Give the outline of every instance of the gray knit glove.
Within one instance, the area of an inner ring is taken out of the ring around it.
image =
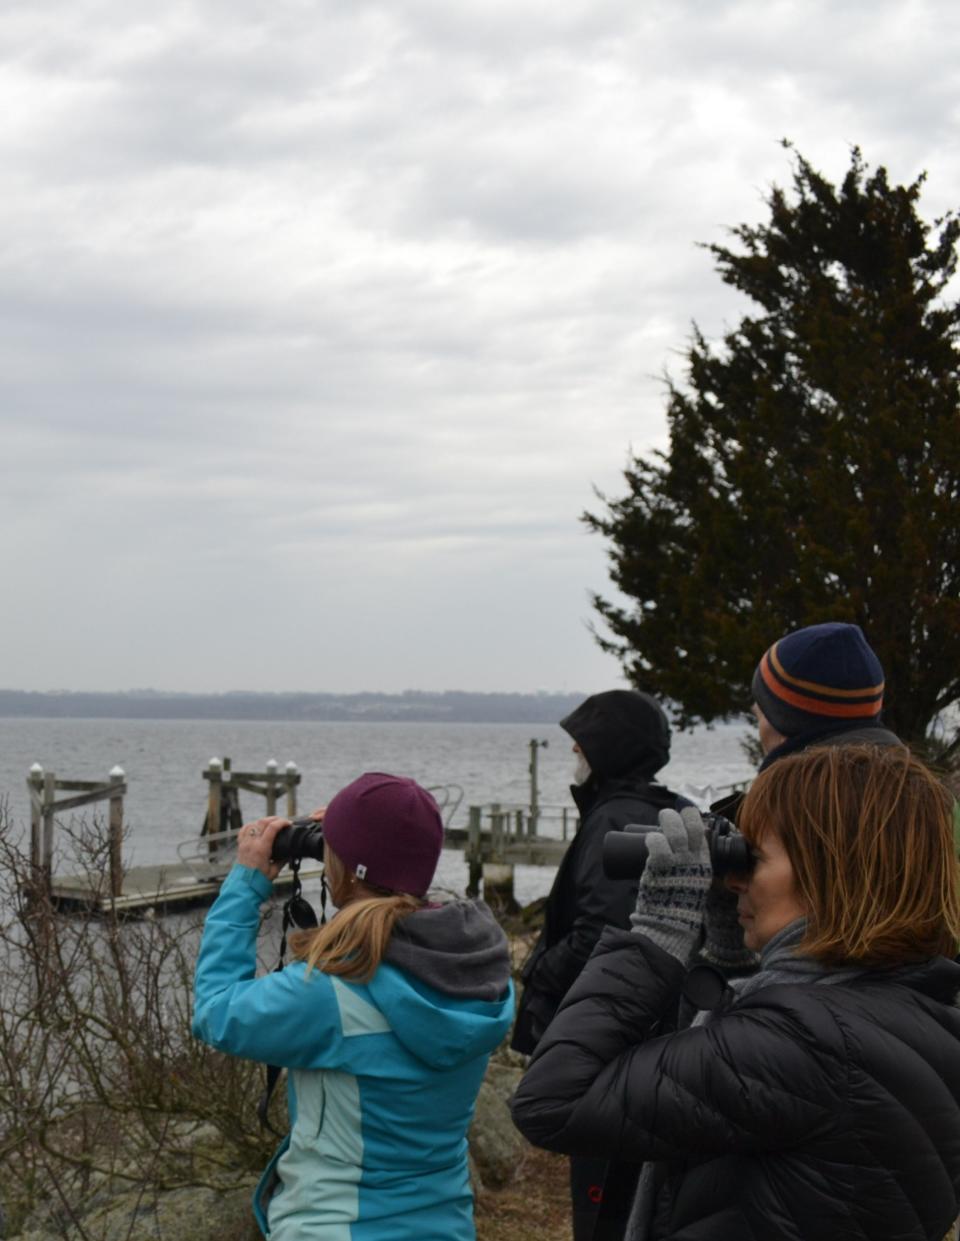
[[[745,947],[743,940],[743,929],[737,917],[737,896],[716,879],[708,891],[704,907],[705,941],[699,953],[702,959],[718,967],[726,973],[742,972],[756,968],[759,956]]]
[[[632,930],[642,933],[685,965],[700,937],[703,907],[711,882],[712,870],[702,817],[695,807],[685,807],[681,813],[668,809],[661,810],[658,819],[660,830],[646,835],[648,858],[639,886],[636,908],[630,919]]]

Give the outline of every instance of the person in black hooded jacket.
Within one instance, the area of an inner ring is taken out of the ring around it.
[[[952,834],[952,798],[906,747],[854,745],[811,748],[782,758],[756,778],[741,807],[738,821],[752,859],[723,881],[736,906],[746,948],[761,952],[760,971],[715,994],[687,1029],[673,1027],[681,996],[709,992],[686,967],[700,935],[713,861],[697,811],[662,812],[660,833],[647,835],[648,855],[630,933],[608,928],[541,1042],[513,1100],[514,1121],[530,1140],[549,1149],[643,1163],[625,1241],[942,1241],[960,1208],[960,966],[952,958],[960,933],[960,894]]]
[[[626,928],[636,900],[637,881],[608,879],[602,865],[602,843],[607,832],[631,824],[656,825],[659,810],[691,804],[652,779],[670,758],[670,725],[655,699],[637,690],[614,690],[591,695],[559,724],[572,737],[582,779],[570,789],[580,813],[580,826],[561,863],[545,906],[543,930],[522,970],[523,986],[511,1046],[527,1055],[533,1052],[562,1000],[587,961],[605,926]],[[581,1158],[571,1160],[571,1190],[575,1241],[591,1237],[602,1196],[606,1169],[606,1161]]]

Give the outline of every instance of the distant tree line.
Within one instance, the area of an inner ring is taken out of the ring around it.
[[[407,691],[399,694],[259,693],[238,691],[220,694],[171,694],[152,691],[108,692],[39,692],[0,690],[0,716],[43,718],[190,719],[347,722],[555,723],[583,700],[584,694],[546,693],[541,694]]]

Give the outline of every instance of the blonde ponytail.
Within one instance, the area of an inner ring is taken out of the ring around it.
[[[309,970],[316,968],[325,973],[339,976],[353,982],[369,982],[382,960],[397,920],[422,907],[423,902],[414,896],[401,894],[374,896],[353,901],[340,910],[326,925],[309,930],[296,932],[290,939],[291,952],[296,959],[305,960]]]

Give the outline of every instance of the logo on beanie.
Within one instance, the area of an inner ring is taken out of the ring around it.
[[[362,880],[365,879],[367,872],[367,867],[363,864],[358,864],[355,869],[356,877]]]

